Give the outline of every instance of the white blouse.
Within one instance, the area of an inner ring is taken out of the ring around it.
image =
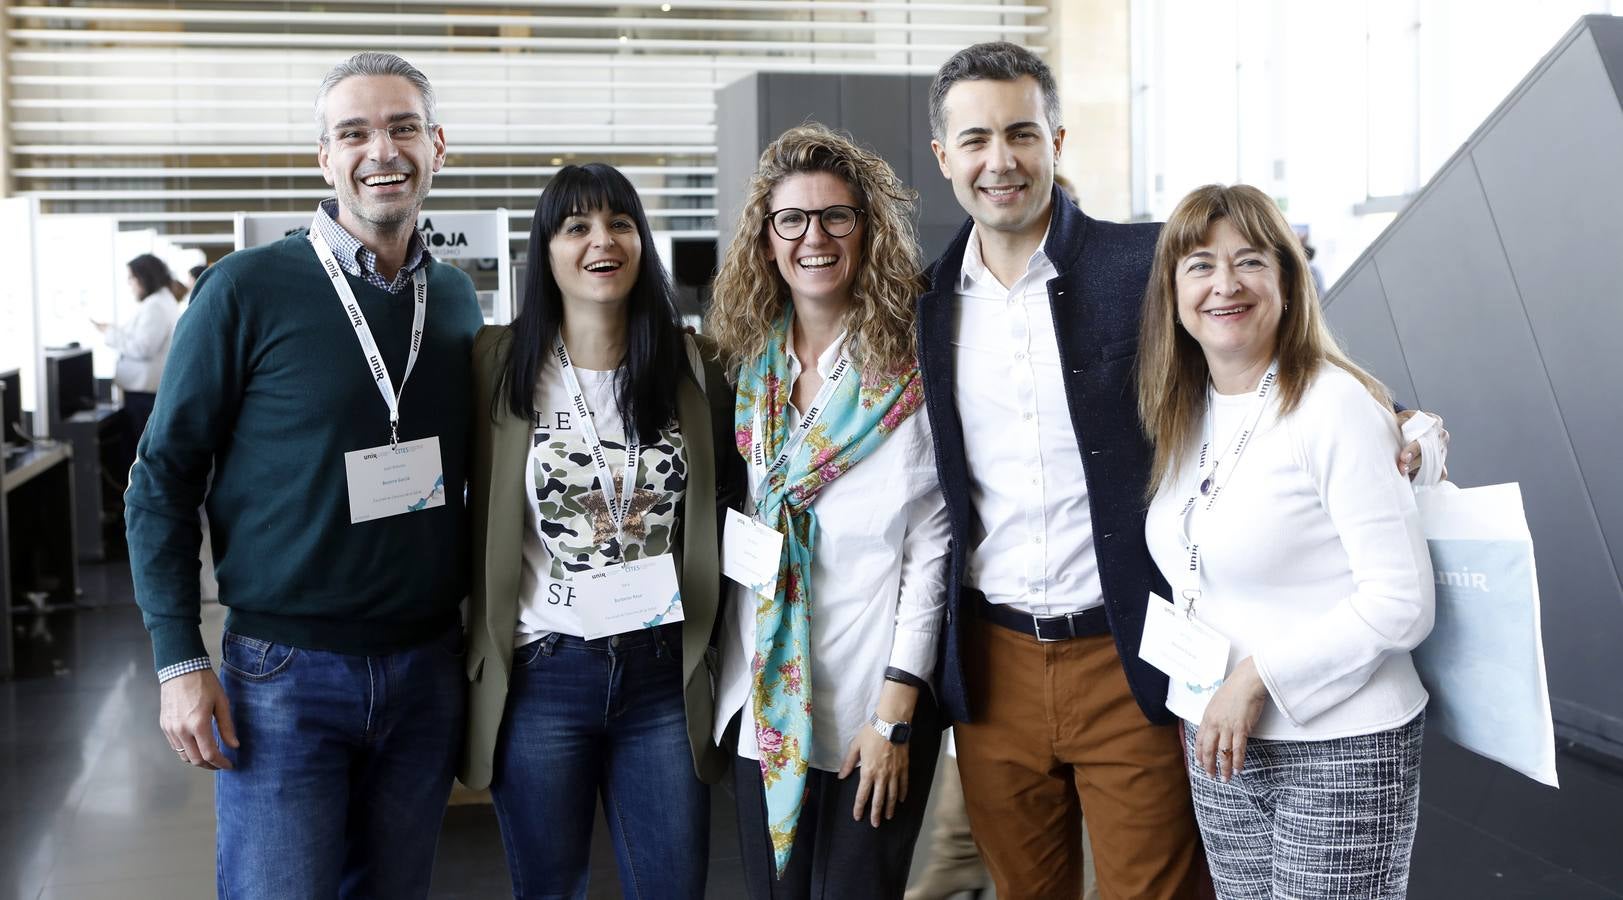
[[[1409,653],[1431,630],[1434,608],[1432,569],[1411,486],[1397,470],[1398,431],[1390,409],[1383,409],[1354,377],[1333,365],[1323,364],[1292,414],[1279,418],[1276,390],[1241,458],[1226,477],[1213,508],[1193,513],[1190,537],[1201,549],[1201,592],[1195,615],[1231,640],[1230,669],[1250,655],[1271,697],[1252,736],[1270,739],[1319,740],[1379,732],[1409,722],[1428,702]],[[1157,492],[1146,521],[1147,546],[1176,594],[1185,586],[1188,557],[1180,529],[1183,507],[1200,480],[1195,446],[1175,479]],[[1214,397],[1212,435],[1218,453],[1253,409],[1254,394]],[[1198,724],[1201,707],[1194,696],[1174,680],[1166,704],[1175,714]]]
[[[899,668],[927,681],[932,680],[944,607],[945,571],[949,527],[944,500],[938,488],[930,426],[922,406],[875,450],[820,493],[812,504],[819,521],[812,563],[811,662],[813,733],[810,765],[825,771],[839,771],[848,746],[875,713],[887,665]],[[741,728],[736,751],[741,757],[760,758],[752,722],[751,662],[754,654],[757,598],[749,588],[727,581],[731,601],[725,604],[720,638],[721,668],[714,736],[718,743],[735,712],[743,711],[745,727]],[[818,359],[818,371],[827,379],[838,362],[843,336]],[[790,349],[790,380],[797,379],[802,368]],[[790,407],[790,422],[798,421],[799,412]]]
[[[106,333],[106,344],[120,354],[116,364],[114,381],[123,391],[131,392],[155,393],[158,387],[175,327],[182,310],[168,288],[161,288],[136,305],[132,315],[128,321],[110,327]]]

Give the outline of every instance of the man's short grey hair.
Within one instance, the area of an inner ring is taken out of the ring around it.
[[[392,53],[369,51],[356,54],[335,66],[324,77],[315,100],[315,115],[320,135],[326,136],[325,103],[331,90],[348,78],[358,76],[396,76],[406,79],[417,89],[421,96],[428,125],[435,123],[435,95],[428,78],[417,68],[399,56]]]
[[[1026,76],[1034,78],[1042,90],[1046,117],[1051,131],[1057,132],[1063,123],[1056,81],[1050,68],[1032,51],[1014,43],[1000,41],[975,44],[956,53],[940,67],[931,85],[929,97],[929,121],[932,138],[943,141],[946,126],[944,106],[945,98],[952,87],[959,82],[981,80],[1014,81]]]

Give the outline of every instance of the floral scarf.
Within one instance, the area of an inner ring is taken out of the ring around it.
[[[812,697],[809,659],[812,589],[809,574],[817,536],[817,516],[811,505],[821,490],[861,461],[923,404],[923,387],[916,364],[902,371],[845,378],[824,408],[823,414],[785,465],[772,473],[756,498],[756,517],[785,536],[774,597],[758,597],[755,645],[751,671],[754,721],[776,868],[780,878],[788,863],[804,799],[812,734]],[[735,413],[736,444],[746,460],[750,460],[758,411],[764,434],[760,436],[767,461],[775,460],[791,436],[786,416],[791,390],[787,344],[791,317],[786,313],[774,331],[765,353],[740,370]]]

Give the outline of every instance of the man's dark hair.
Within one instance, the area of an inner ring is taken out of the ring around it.
[[[194,282],[207,268],[207,264],[192,266],[188,271],[189,276]]]
[[[150,254],[142,254],[129,261],[127,265],[129,272],[136,280],[139,286],[141,301],[158,291],[170,287],[172,279],[168,266],[159,258]]]
[[[975,44],[956,53],[941,66],[932,82],[929,98],[929,121],[932,138],[943,141],[946,128],[944,106],[945,97],[953,86],[961,81],[984,80],[1013,81],[1025,76],[1034,77],[1043,92],[1045,114],[1051,131],[1057,131],[1063,124],[1057,86],[1051,69],[1029,49],[1009,42],[999,41]]]

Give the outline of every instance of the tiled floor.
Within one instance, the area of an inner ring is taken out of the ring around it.
[[[149,645],[129,596],[128,573],[115,565],[84,569],[86,592],[104,608],[18,620],[19,679],[0,683],[0,900],[123,900],[208,898],[213,894],[212,786],[208,776],[177,764],[156,730],[157,690],[151,674]],[[1560,755],[1561,791],[1550,790],[1434,738],[1426,744],[1422,812],[1410,897],[1443,900],[1623,900],[1623,774],[1569,753]],[[433,888],[435,898],[498,898],[509,892],[495,821],[488,806],[456,806],[446,814]],[[741,897],[731,800],[723,786],[714,795],[710,897]],[[592,897],[618,897],[612,855],[601,827],[594,848]],[[206,617],[207,630],[217,634],[221,611],[214,607]]]

